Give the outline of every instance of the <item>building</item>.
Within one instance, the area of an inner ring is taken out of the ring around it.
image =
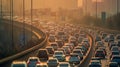
[[[60,8],[65,9],[74,9],[78,8],[78,0],[51,0],[53,1],[49,0],[34,0],[34,7],[37,8],[51,8],[51,9],[56,11],[57,10]]]
[[[97,5],[97,14],[99,17],[101,13],[102,12],[106,12],[107,14],[107,16],[109,16],[113,15],[117,13],[117,0],[99,0],[101,1],[97,0],[98,1],[100,2],[96,2],[92,0],[83,0],[83,9],[85,14],[89,14],[95,16],[97,16],[95,15],[96,13],[96,3]],[[120,6],[119,4],[119,9],[120,7]],[[120,1],[118,2],[120,3]]]

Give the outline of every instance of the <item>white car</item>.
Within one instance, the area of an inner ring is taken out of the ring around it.
[[[56,59],[58,58],[50,58],[47,62],[48,67],[57,67],[59,63],[60,62]]]
[[[66,60],[65,57],[66,57],[63,51],[55,51],[55,52],[53,56],[53,57],[58,59],[60,61],[65,61]]]
[[[13,61],[11,65],[11,67],[27,67],[27,63],[24,61]]]
[[[37,57],[29,57],[28,62],[27,60],[28,67],[35,67],[37,63],[38,65],[40,62],[39,58]]]
[[[67,62],[60,62],[58,66],[59,67],[71,67],[69,63]]]
[[[79,55],[75,53],[71,53],[70,56],[69,60],[68,60],[71,65],[75,65],[74,64],[76,65],[80,63],[80,59]]]

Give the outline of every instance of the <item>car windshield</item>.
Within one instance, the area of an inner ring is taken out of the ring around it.
[[[13,67],[25,67],[25,65],[23,64],[17,64],[13,65]]]
[[[99,65],[91,65],[88,67],[102,67]]]
[[[120,50],[116,47],[111,50],[117,51]]]
[[[55,55],[63,55],[63,52],[55,52]]]
[[[114,52],[111,54],[115,55],[119,55],[119,52]]]
[[[115,57],[112,59],[120,59],[120,57]]]
[[[60,67],[68,67],[70,65],[66,64],[60,64]]]
[[[82,53],[79,51],[73,51],[73,53]]]
[[[30,62],[37,62],[39,60],[37,59],[30,59]]]
[[[54,60],[49,60],[49,62],[52,62],[57,63],[57,60],[52,59]]]
[[[51,46],[57,46],[57,44],[51,44]]]

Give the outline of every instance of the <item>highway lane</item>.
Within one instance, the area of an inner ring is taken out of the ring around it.
[[[30,56],[36,56],[37,50],[30,54],[27,55],[19,58],[19,59],[16,59],[16,60],[26,60],[27,61],[28,57],[30,57]],[[88,66],[89,60],[90,60],[92,54],[89,55],[89,59],[86,60],[85,64],[81,65],[82,67],[85,67]],[[90,41],[93,41],[90,39]],[[43,65],[45,62],[43,62]],[[93,53],[93,50],[92,50]],[[92,42],[91,42],[92,43]],[[91,44],[92,45],[92,44]],[[93,47],[92,47],[93,48]]]

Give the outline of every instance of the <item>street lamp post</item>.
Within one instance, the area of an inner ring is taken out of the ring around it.
[[[117,0],[117,15],[119,12],[119,0]]]
[[[97,20],[97,0],[96,1],[96,20]],[[97,21],[96,21],[96,22],[97,22]]]
[[[23,0],[23,36],[24,46],[25,44],[25,0]]]
[[[12,41],[12,46],[14,49],[14,37],[13,30],[14,32],[13,27],[13,0],[10,0],[10,20],[12,29],[10,30],[12,30],[12,34],[11,35],[12,40],[11,43]]]
[[[31,41],[32,39],[32,28],[33,16],[33,0],[31,0]]]
[[[86,4],[85,8],[86,14],[87,16],[87,0],[86,0]]]
[[[2,17],[2,0],[1,1],[0,5],[1,3],[1,8],[0,11],[1,9],[1,14],[0,21],[1,23]]]

